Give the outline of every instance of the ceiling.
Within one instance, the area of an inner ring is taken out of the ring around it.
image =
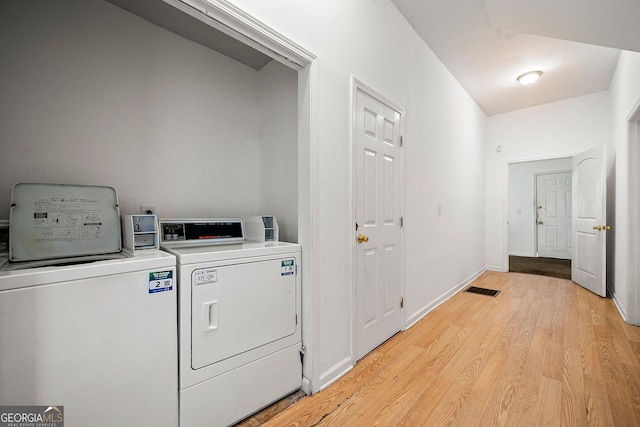
[[[140,17],[152,23],[237,61],[255,70],[259,70],[272,61],[271,57],[260,52],[235,38],[228,35],[208,24],[194,17],[163,1],[153,0],[105,0],[120,8]]]
[[[391,0],[415,30],[488,116],[606,90],[609,88],[621,50],[640,51],[640,0]],[[516,81],[516,77],[530,70],[539,70],[543,72],[538,82],[530,86],[522,86]]]

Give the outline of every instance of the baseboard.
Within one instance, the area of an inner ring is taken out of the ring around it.
[[[431,311],[456,294],[465,287],[476,279],[483,273],[486,271],[486,268],[481,268],[455,287],[446,292],[429,304],[428,304],[419,310],[414,314],[405,320],[405,324],[402,330],[406,330],[419,321]]]
[[[486,268],[486,270],[500,272],[507,272],[508,270],[503,266],[495,266],[487,265]]]
[[[610,284],[608,282],[607,285],[607,291],[609,295],[611,295],[612,300],[622,318],[625,322],[630,323],[629,319],[623,307],[620,303],[615,293],[611,288]]]
[[[301,388],[307,395],[311,395],[313,392],[311,381],[307,378],[303,376],[302,381]]]
[[[316,391],[321,391],[332,384],[350,371],[353,367],[352,361],[353,359],[351,355],[350,355],[331,367],[331,368],[324,373],[320,375],[319,380],[319,389]]]

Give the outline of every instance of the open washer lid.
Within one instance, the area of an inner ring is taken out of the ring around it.
[[[111,187],[100,186],[33,183],[17,183],[13,188],[10,212],[9,257],[10,261],[28,261],[113,253],[121,251],[121,239],[120,218],[116,190]]]

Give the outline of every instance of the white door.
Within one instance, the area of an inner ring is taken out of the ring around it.
[[[571,259],[571,228],[572,176],[570,172],[536,174],[536,220],[538,251],[538,256],[552,258]]]
[[[599,146],[573,157],[573,210],[574,214],[573,223],[572,281],[601,296],[606,296],[606,232],[607,228],[606,223],[606,146]]]
[[[401,113],[358,87],[356,91],[355,131],[356,159],[355,174],[355,200],[356,228],[354,236],[356,248],[356,326],[355,349],[357,360],[362,357],[400,330],[401,324],[401,234],[400,202],[401,196],[400,143]]]

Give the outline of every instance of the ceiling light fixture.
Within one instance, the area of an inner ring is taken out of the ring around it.
[[[525,86],[530,85],[537,81],[540,76],[542,73],[542,71],[531,71],[526,73],[525,73],[517,77],[517,79],[521,84]]]

